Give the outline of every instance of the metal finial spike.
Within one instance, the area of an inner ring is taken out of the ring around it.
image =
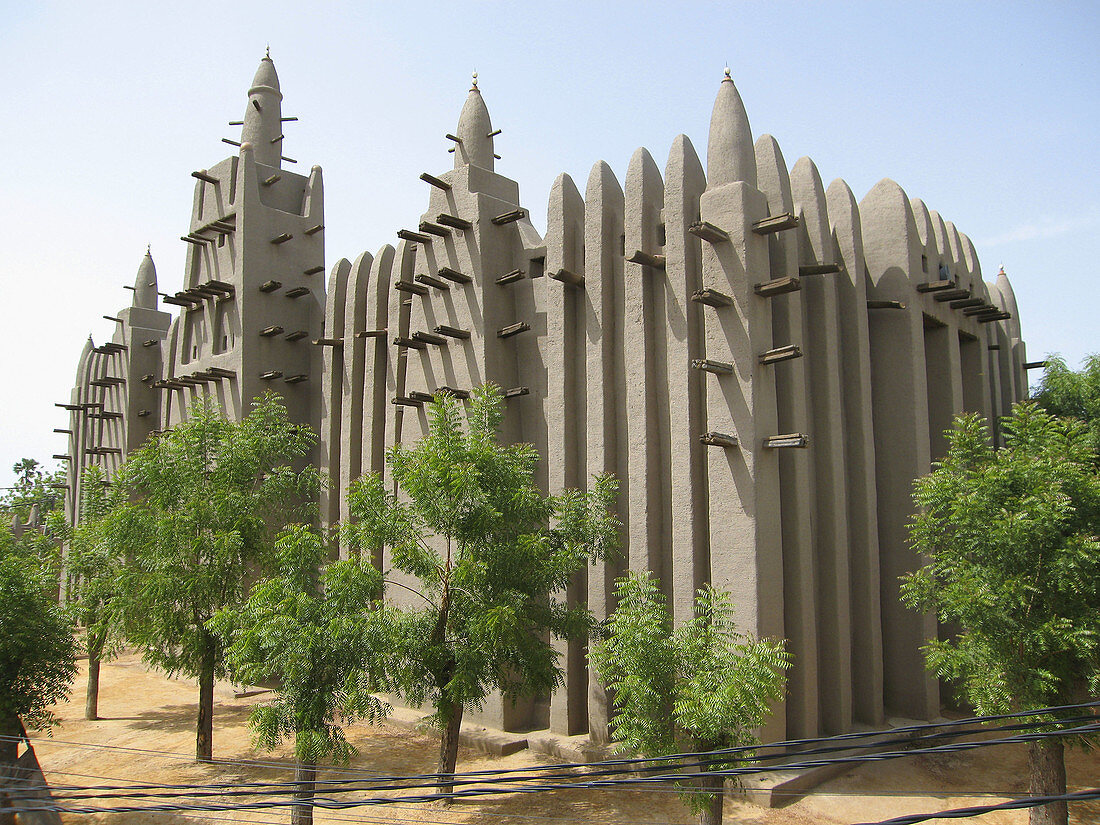
[[[472,90],[476,90],[478,87],[478,74],[475,69],[472,74]]]
[[[151,243],[147,243],[147,256],[151,256]]]
[[[731,70],[729,66],[727,65],[724,69],[724,73],[725,79],[732,80],[731,75]]]
[[[265,57],[266,59],[270,59],[270,44],[267,44],[265,50]]]

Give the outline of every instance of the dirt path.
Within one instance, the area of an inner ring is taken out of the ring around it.
[[[147,670],[137,657],[128,654],[102,667],[99,722],[83,720],[83,674],[75,681],[73,700],[56,708],[62,722],[51,738],[37,737],[34,746],[51,786],[138,782],[197,784],[291,780],[294,774],[290,747],[270,755],[252,749],[246,722],[253,704],[270,699],[270,693],[237,699],[229,685],[220,683],[215,691],[214,764],[197,764],[194,759],[194,720],[197,691],[194,683]],[[819,787],[814,793],[783,808],[767,810],[733,800],[726,802],[726,822],[747,825],[838,825],[1000,801],[1026,788],[1026,755],[1023,748],[1001,746],[967,753],[920,757],[859,767]],[[431,823],[435,825],[564,825],[568,823],[693,823],[695,819],[674,793],[659,787],[633,790],[579,790],[483,798],[451,804],[399,804],[334,811],[316,810],[317,823]],[[324,773],[327,777],[420,774],[433,771],[438,744],[431,737],[388,725],[377,727],[355,725],[347,733],[360,755],[348,766]],[[288,810],[280,809],[210,813],[125,813],[64,816],[66,824],[98,822],[113,825],[208,825],[215,822],[265,824],[289,822]],[[459,771],[488,770],[541,764],[537,755],[527,751],[496,759],[464,748],[459,754]],[[1072,751],[1069,756],[1070,790],[1100,786],[1100,755]],[[970,820],[934,820],[941,823],[970,821],[984,825],[1020,825],[1027,822],[1027,811],[994,813]],[[1071,824],[1100,824],[1100,801],[1071,807]]]

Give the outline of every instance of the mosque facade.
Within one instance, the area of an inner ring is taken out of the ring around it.
[[[160,294],[151,254],[139,265],[131,305],[116,313],[112,341],[83,348],[68,408],[69,518],[77,519],[81,469],[96,463],[111,473],[147,438],[180,422],[195,399],[213,396],[232,418],[245,415],[253,398],[270,389],[285,397],[291,416],[321,434],[313,459],[330,482],[319,504],[325,526],[348,518],[346,487],[365,471],[385,474],[386,449],[414,442],[427,431],[427,402],[440,391],[466,398],[471,388],[490,380],[503,387],[507,408],[501,439],[532,443],[543,457],[537,481],[549,492],[585,487],[597,472],[619,478],[622,553],[578,574],[566,595],[603,619],[613,608],[613,581],[630,569],[656,573],[677,624],[689,617],[694,591],[708,583],[732,592],[743,631],[787,639],[793,661],[786,698],[765,735],[778,739],[839,733],[895,717],[932,719],[940,710],[939,685],[925,670],[919,646],[939,633],[936,619],[901,607],[898,577],[918,564],[907,540],[912,484],[946,450],[945,428],[964,410],[996,420],[1027,394],[1026,359],[1012,286],[1003,272],[986,282],[971,239],[887,178],[859,201],[840,178],[826,186],[809,157],[789,166],[770,135],[754,136],[729,71],[717,90],[704,164],[687,136],[676,137],[663,169],[645,148],[635,151],[623,182],[600,160],[581,187],[563,173],[550,192],[545,236],[535,229],[515,182],[495,171],[494,129],[475,77],[451,140],[452,168],[422,175],[426,207],[418,219],[395,227],[395,243],[325,267],[322,169],[299,175],[284,168],[282,96],[273,62],[265,56],[250,89],[237,154],[196,172],[183,291]],[[477,718],[494,728],[607,738],[609,702],[597,676],[587,668],[584,641],[558,642],[565,682],[553,695],[516,702],[496,696]]]

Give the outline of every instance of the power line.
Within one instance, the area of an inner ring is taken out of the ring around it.
[[[602,788],[660,783],[700,779],[700,774],[671,773],[657,776],[608,778],[598,780],[499,787],[466,788],[456,791],[405,796],[339,800],[317,796],[309,803],[318,808],[335,809],[392,804],[400,802],[419,802],[466,798],[478,796],[536,793],[559,790]],[[928,748],[808,761],[783,766],[791,770],[835,764],[888,760],[929,753],[946,753],[996,745],[1033,741],[1051,737],[1100,731],[1100,722],[1064,731],[1026,733],[1011,737],[973,742],[951,743]],[[50,805],[8,809],[14,811],[53,810],[70,813],[117,813],[167,811],[220,811],[276,808],[307,804],[300,799],[281,798],[248,802],[195,804],[161,803],[156,805],[91,807]],[[771,771],[775,768],[764,765],[709,771],[711,777],[738,776]],[[384,785],[368,788],[372,791],[399,791],[428,786]],[[477,782],[447,781],[448,785],[473,784]],[[530,782],[534,778],[514,778],[518,782]],[[509,782],[498,778],[497,782]]]
[[[492,769],[451,774],[424,774],[400,777],[388,776],[378,771],[367,769],[324,768],[331,772],[354,777],[371,776],[377,781],[394,781],[398,779],[424,779],[494,777],[503,775],[583,768],[592,776],[592,769],[621,765],[652,765],[651,769],[658,769],[678,760],[698,759],[705,755],[708,761],[686,766],[699,766],[717,761],[717,757],[755,752],[756,761],[780,759],[793,754],[803,756],[855,748],[866,749],[891,744],[916,742],[928,739],[1045,726],[1049,724],[1083,721],[1097,718],[1093,716],[1081,716],[1047,722],[1037,722],[1019,726],[1007,726],[960,731],[952,729],[986,722],[1040,716],[1049,716],[1074,710],[1100,707],[1100,700],[1004,714],[969,717],[959,720],[903,726],[886,731],[875,730],[728,748],[705,752],[688,752],[656,757],[631,757],[605,760],[589,763],[561,763],[506,769]],[[111,749],[192,761],[192,756],[172,752],[101,744],[72,742],[37,737],[26,741],[47,744],[61,744],[75,747]],[[819,750],[794,750],[804,745],[851,741],[879,736],[885,733],[891,738],[847,748],[827,748]],[[288,769],[293,765],[286,762],[257,760],[216,760],[222,764]],[[760,755],[761,750],[784,748],[786,752]],[[918,733],[928,730],[934,733],[915,737],[901,737],[906,733]],[[24,738],[0,736],[0,740],[8,740]],[[206,784],[189,787],[209,788],[214,786]],[[330,783],[349,780],[320,780]],[[238,782],[232,787],[242,787]]]
[[[54,797],[68,800],[108,798],[152,798],[249,796],[265,793],[274,793],[297,789],[298,783],[291,781],[276,782],[253,782],[190,784],[132,783],[126,785],[77,787],[55,786],[51,789]],[[533,776],[527,774],[545,774],[551,767],[532,766],[524,769],[514,769],[507,775],[502,772],[475,772],[459,774],[429,774],[375,777],[370,784],[355,786],[349,784],[360,780],[334,779],[318,779],[315,784],[328,792],[344,793],[369,791],[379,787],[378,782],[425,783],[435,786],[445,779],[447,784],[473,784],[493,778],[500,782],[545,781],[552,779],[569,779],[577,776],[575,772]],[[864,748],[876,748],[898,744],[907,745],[975,733],[983,734],[1013,730],[1026,730],[1041,726],[1046,727],[1047,722],[1028,722],[990,728],[932,733],[918,739],[895,737],[869,742]],[[675,767],[681,772],[689,768],[703,768],[712,765],[711,752],[701,752],[693,755],[697,761],[676,763]],[[584,777],[636,774],[639,768],[611,768],[604,770],[585,770]],[[839,746],[786,754],[802,757],[839,751],[851,751],[849,747]],[[1064,723],[1092,721],[1097,723],[1096,716],[1059,720]],[[726,758],[722,762],[746,762],[751,758],[740,756],[734,759]],[[668,764],[655,764],[641,770],[659,770],[667,768]],[[426,785],[402,784],[403,788],[422,787]],[[763,770],[774,770],[777,766],[767,766]],[[593,763],[592,767],[602,767],[603,763]]]
[[[859,825],[912,825],[934,819],[966,818],[996,811],[1029,808],[1060,802],[1087,801],[1085,800],[1100,799],[1100,787],[1086,790],[1064,794],[1021,798],[998,804],[960,808],[925,814],[912,814],[872,823],[859,823]]]
[[[66,799],[177,797],[242,796],[262,792],[275,792],[299,787],[294,781],[188,784],[132,783],[122,785],[80,786],[55,786],[51,788],[54,796]],[[554,770],[556,766],[536,766],[498,771],[390,776],[376,776],[370,784],[357,787],[347,787],[350,783],[363,781],[359,779],[318,779],[315,784],[323,789],[342,793],[371,790],[380,782],[410,782],[417,780],[436,785],[443,779],[449,784],[472,784],[494,778],[498,781],[545,781],[551,779],[568,779],[576,776],[574,764],[568,773],[532,776]],[[952,738],[973,733],[980,734],[1048,727],[1048,722],[1040,721],[965,730],[938,731],[918,738],[891,737],[866,743],[862,750],[900,744],[909,746],[942,738]],[[661,759],[662,764],[653,764],[643,768],[611,768],[604,770],[591,770],[615,763],[593,763],[586,767],[584,777],[633,774],[641,770],[661,770],[671,766],[667,759]],[[710,767],[713,763],[712,754],[722,752],[700,752],[692,754],[696,761],[672,763],[681,772],[688,768]],[[785,754],[801,757],[843,751],[852,751],[850,747],[836,746]],[[1060,723],[1099,721],[1092,715],[1060,720]],[[752,757],[742,756],[731,758],[727,755],[721,762],[749,762]],[[779,766],[769,766],[764,770],[772,770]],[[30,793],[33,789],[27,787],[23,793]],[[417,787],[406,783],[403,787]],[[768,759],[779,758],[772,754]]]

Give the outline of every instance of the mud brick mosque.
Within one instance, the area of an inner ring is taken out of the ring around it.
[[[76,519],[81,470],[94,463],[112,473],[145,439],[182,421],[193,399],[211,395],[235,418],[267,389],[282,394],[293,417],[321,433],[314,459],[331,481],[320,507],[325,525],[347,518],[347,484],[366,471],[385,472],[385,450],[424,435],[428,401],[442,389],[464,398],[473,386],[492,380],[506,390],[505,440],[531,442],[543,456],[539,481],[547,491],[584,487],[594,473],[611,472],[619,479],[623,553],[578,575],[568,594],[602,618],[612,609],[613,581],[630,568],[657,573],[678,622],[689,615],[694,590],[708,582],[733,592],[743,630],[787,639],[793,658],[788,699],[765,734],[775,738],[837,733],[897,716],[924,719],[939,715],[939,683],[926,673],[918,645],[939,633],[935,617],[906,611],[898,601],[898,576],[916,566],[907,540],[911,485],[946,448],[943,431],[962,410],[998,417],[1026,395],[1025,354],[1012,287],[1003,272],[986,282],[971,239],[887,178],[858,202],[843,179],[825,186],[812,160],[802,157],[790,169],[774,137],[754,135],[729,70],[717,89],[704,165],[688,137],[676,137],[663,170],[645,148],[635,151],[624,183],[600,160],[580,187],[565,173],[552,185],[544,237],[533,226],[516,182],[495,171],[494,129],[476,78],[458,118],[446,171],[424,172],[425,210],[394,225],[395,244],[326,266],[322,168],[301,175],[284,168],[282,97],[273,61],[265,56],[251,84],[235,155],[192,173],[195,181],[183,291],[162,295],[150,254],[139,265],[131,305],[118,311],[112,341],[84,346],[69,403],[67,515]],[[584,642],[560,643],[565,686],[551,696],[517,703],[497,696],[476,719],[503,730],[607,736],[608,698],[586,663]]]

